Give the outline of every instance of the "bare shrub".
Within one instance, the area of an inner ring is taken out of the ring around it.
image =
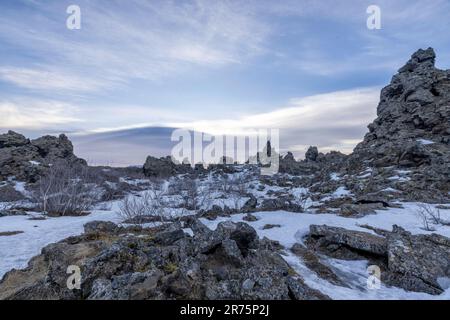
[[[447,222],[446,222],[441,219],[441,215],[440,210],[428,204],[420,204],[419,203],[417,211],[416,209],[417,214],[421,220],[423,225],[423,229],[427,231],[433,231],[437,230],[431,225],[447,225]]]
[[[248,179],[241,175],[226,175],[219,178],[219,181],[218,186],[219,184],[218,190],[224,193],[236,192],[242,194],[240,195],[245,195],[247,192],[248,183]]]
[[[184,208],[188,210],[196,210],[197,208],[198,185],[197,181],[193,179],[185,179],[182,184],[181,194],[183,201],[183,208]]]
[[[1,203],[0,201],[0,217],[2,214],[2,212],[6,212],[6,211],[10,210],[11,206],[10,208],[11,205],[8,203]]]
[[[229,199],[231,200],[232,204],[232,209],[238,210],[241,209],[242,205],[242,195],[234,191],[229,194]]]
[[[209,208],[212,204],[213,201],[212,188],[211,184],[207,183],[206,183],[199,186],[197,186],[196,210],[201,209],[205,209]]]
[[[218,190],[224,193],[227,193],[231,191],[232,189],[232,184],[228,176],[224,175],[226,176],[221,176],[218,180]]]
[[[208,208],[212,202],[212,185],[207,182],[200,183],[197,179],[191,177],[185,176],[187,177],[179,177],[171,180],[168,189],[168,194],[176,196],[180,199],[178,206],[186,211],[190,211],[204,209]]]
[[[140,221],[143,217],[149,213],[148,209],[150,205],[150,198],[148,193],[145,193],[138,197],[138,196],[134,195],[130,195],[124,198],[119,204],[119,214],[126,222],[135,221]]]
[[[222,175],[218,180],[218,186],[217,190],[223,194],[223,197],[230,200],[232,204],[232,209],[239,210],[243,204],[242,199],[248,195],[248,179],[241,175]],[[223,202],[225,206],[225,201],[223,201]]]
[[[126,196],[119,204],[119,215],[128,223],[140,223],[160,221],[166,221],[172,218],[170,214],[168,214],[169,210],[166,210],[167,204],[164,198],[166,196],[167,192],[163,189],[161,184],[154,183],[145,191],[139,194]]]
[[[305,192],[300,194],[297,200],[298,205],[301,207],[303,212],[307,211],[308,207],[309,204],[310,206],[312,195],[312,194],[309,190]]]
[[[181,194],[183,201],[182,207],[188,210],[194,210],[204,209],[210,206],[212,201],[211,192],[211,187],[208,183],[200,184],[196,179],[185,179],[182,184],[181,189]]]
[[[233,192],[239,193],[242,196],[247,194],[248,187],[248,183],[247,179],[242,176],[236,176],[232,178],[231,183]]]
[[[46,214],[52,216],[78,216],[87,214],[99,197],[98,191],[95,185],[91,183],[86,183],[88,174],[87,168],[83,166],[76,166],[70,167],[60,164],[54,164],[48,170],[45,175],[41,176],[38,182],[38,188],[36,197],[40,210]]]

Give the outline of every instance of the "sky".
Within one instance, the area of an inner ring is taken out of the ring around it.
[[[187,128],[214,134],[229,134],[257,128],[279,128],[281,152],[291,151],[300,159],[309,145],[317,145],[321,151],[339,150],[348,154],[367,132],[367,125],[375,118],[380,90],[417,49],[433,47],[438,55],[437,66],[444,69],[450,67],[450,1],[446,0],[336,0],[331,1],[287,0],[195,0],[191,1],[149,0],[1,0],[0,8],[0,133],[12,129],[33,138],[45,134],[67,133],[74,143],[76,153],[94,164],[128,165],[142,164],[148,154],[162,156],[170,153],[170,132],[175,128]],[[69,5],[78,5],[81,11],[81,30],[70,30],[65,24],[70,15],[66,11]],[[368,5],[377,5],[381,11],[381,29],[375,30],[367,28]]]

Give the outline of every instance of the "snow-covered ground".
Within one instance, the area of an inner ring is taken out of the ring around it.
[[[42,248],[49,244],[57,242],[71,236],[78,235],[83,233],[83,225],[88,222],[97,220],[108,221],[112,221],[118,223],[122,220],[116,212],[116,205],[113,205],[111,210],[107,211],[94,211],[89,215],[81,217],[69,217],[47,218],[44,220],[30,220],[30,216],[9,216],[0,218],[0,232],[17,231],[22,231],[23,233],[11,236],[0,236],[0,279],[8,271],[14,268],[19,269],[25,268],[31,258],[39,254]]]
[[[291,248],[295,243],[301,243],[304,236],[309,233],[309,226],[313,224],[332,226],[371,233],[368,229],[359,226],[366,225],[391,231],[393,224],[400,226],[414,234],[430,234],[434,232],[423,230],[423,225],[417,214],[418,203],[405,203],[403,209],[393,208],[360,218],[347,218],[329,214],[292,213],[283,211],[273,212],[261,212],[253,214],[260,220],[253,222],[247,222],[255,228],[259,236],[278,241],[287,249]],[[436,296],[423,293],[410,292],[397,288],[387,287],[381,284],[381,289],[368,289],[367,284],[368,275],[367,268],[367,261],[346,261],[327,258],[323,260],[342,277],[349,288],[337,286],[319,277],[305,266],[300,258],[286,250],[284,258],[304,279],[306,284],[313,288],[318,290],[334,299],[367,299],[371,300],[392,299],[450,299],[450,287],[442,295]],[[215,229],[220,222],[230,220],[237,222],[243,221],[244,213],[227,218],[220,218],[214,221],[202,220],[209,228]],[[450,238],[450,226],[437,226],[435,232]],[[444,210],[440,213],[443,219],[450,219],[450,210]],[[265,224],[277,224],[282,227],[263,230]]]
[[[373,227],[389,230],[396,224],[415,234],[429,234],[433,232],[423,230],[423,223],[418,214],[419,203],[403,203],[403,208],[393,208],[377,211],[377,214],[370,215],[360,218],[351,218],[341,217],[333,214],[295,213],[283,211],[253,213],[259,220],[254,222],[247,222],[257,230],[259,236],[279,241],[287,250],[297,243],[302,243],[304,236],[308,234],[310,225],[314,224],[340,227],[367,232],[373,232],[359,226],[368,224]],[[59,241],[70,236],[81,234],[85,223],[96,220],[112,221],[118,223],[122,220],[118,213],[118,202],[111,202],[108,210],[95,210],[90,215],[82,217],[70,217],[48,218],[44,220],[30,220],[30,216],[9,216],[0,218],[0,232],[15,231],[23,231],[19,234],[10,236],[0,236],[0,278],[8,271],[13,268],[20,269],[26,267],[29,260],[34,256],[39,254],[42,248],[51,243]],[[348,288],[334,285],[319,277],[305,266],[301,259],[286,250],[285,260],[301,275],[309,286],[319,290],[334,299],[450,299],[450,289],[438,297],[420,293],[409,292],[396,288],[388,288],[382,285],[380,289],[374,290],[367,289],[367,261],[344,261],[326,258],[323,262],[329,265],[347,284]],[[229,220],[237,222],[242,220],[245,214],[237,214],[227,218],[219,218],[213,221],[202,219],[204,223],[213,230],[217,225],[221,221]],[[450,226],[434,226],[435,232],[450,238]],[[450,210],[441,210],[441,216],[443,220],[450,221]],[[289,191],[298,196],[306,192],[305,188],[294,188]],[[347,190],[342,188],[337,190],[333,196],[339,197],[347,194]],[[281,227],[263,230],[266,224],[280,225]]]

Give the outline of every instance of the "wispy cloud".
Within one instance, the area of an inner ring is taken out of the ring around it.
[[[92,80],[87,77],[83,77],[66,72],[54,71],[43,69],[15,68],[17,67],[0,67],[0,79],[10,82],[16,85],[27,89],[38,90],[57,90],[66,91],[85,92],[96,91],[107,86],[112,85],[105,80]]]
[[[249,115],[243,115],[235,119],[198,120],[190,121],[170,121],[168,116],[155,123],[144,123],[132,125],[99,129],[81,132],[81,135],[89,135],[95,133],[112,133],[120,131],[130,131],[152,127],[184,128],[214,135],[246,135],[257,129],[265,129],[269,128],[280,129],[281,137],[280,145],[283,151],[293,151],[300,157],[309,145],[318,145],[323,151],[338,150],[349,153],[362,138],[367,129],[367,125],[376,117],[376,109],[379,99],[380,87],[370,87],[329,93],[299,98],[291,99],[287,107],[279,108],[269,112]],[[169,137],[166,144],[170,145]],[[131,143],[133,137],[129,137]]]
[[[1,78],[22,87],[33,89],[95,91],[117,82],[125,82],[135,79],[158,80],[169,77],[195,67],[216,67],[240,62],[262,50],[262,44],[270,32],[266,25],[258,20],[251,10],[226,1],[195,1],[187,3],[131,0],[126,3],[127,10],[123,11],[123,3],[102,1],[96,2],[80,1],[82,16],[82,29],[77,31],[65,30],[63,5],[52,3],[35,4],[34,13],[25,19],[16,12],[5,12],[0,19],[1,26],[0,37],[14,45],[40,55],[40,68],[5,66],[0,69]],[[42,81],[33,81],[34,77]]]
[[[376,109],[379,99],[380,87],[365,88],[340,91],[306,97],[291,99],[287,107],[264,113],[248,115],[243,116],[235,120],[230,119],[216,120],[202,120],[190,122],[175,122],[169,123],[166,125],[170,127],[187,128],[213,134],[235,134],[249,129],[268,128],[310,130],[321,130],[324,128],[329,128],[338,129],[355,125],[362,126],[366,126],[375,116]]]
[[[0,128],[11,129],[46,129],[79,122],[81,120],[72,115],[76,113],[76,107],[69,104],[58,101],[28,99],[20,98],[21,99],[6,100],[0,101]]]

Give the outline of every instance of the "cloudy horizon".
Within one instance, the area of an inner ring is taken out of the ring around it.
[[[337,150],[349,153],[367,130],[367,125],[374,119],[381,89],[418,48],[434,47],[438,57],[437,66],[444,69],[450,65],[450,43],[448,38],[450,2],[444,0],[422,1],[300,1],[207,1],[203,0],[183,1],[77,1],[5,0],[0,5],[0,58],[0,133],[11,129],[35,138],[43,134],[65,132],[73,139],[77,154],[96,164],[111,164],[112,158],[119,165],[142,164],[144,154],[163,155],[170,149],[169,131],[173,128],[185,128],[215,134],[235,134],[249,129],[280,128],[282,151],[291,151],[300,158],[309,145],[317,145],[321,151]],[[67,7],[74,4],[81,8],[81,30],[70,30],[66,27]],[[381,8],[381,30],[367,29],[367,7],[374,4]]]

